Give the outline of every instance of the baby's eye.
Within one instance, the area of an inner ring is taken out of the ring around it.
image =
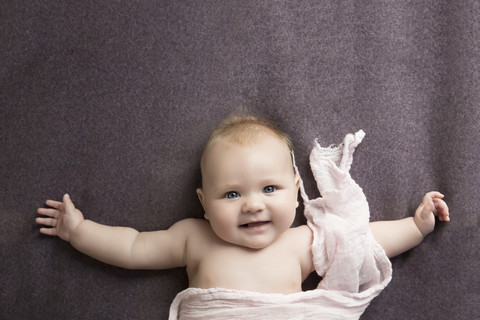
[[[278,189],[274,186],[266,186],[263,190],[264,193],[272,193]]]
[[[238,192],[232,191],[228,192],[225,195],[226,198],[231,199],[232,199],[236,198],[240,196]]]

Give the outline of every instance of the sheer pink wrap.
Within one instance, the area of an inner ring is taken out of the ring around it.
[[[311,200],[307,196],[302,183],[301,192],[305,205],[305,214],[308,226],[312,229],[314,236],[312,251],[316,272],[323,277],[316,289],[289,295],[275,294],[267,294],[218,288],[205,289],[189,288],[179,293],[171,305],[169,319],[256,319],[358,319],[372,300],[384,289],[391,279],[391,264],[385,253],[375,240],[368,226],[369,220],[369,210],[366,198],[362,190],[351,177],[349,173],[355,148],[362,140],[365,134],[362,130],[354,134],[347,135],[340,146],[323,148],[317,143],[310,154],[310,163],[321,197]]]

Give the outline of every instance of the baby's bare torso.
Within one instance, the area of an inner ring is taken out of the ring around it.
[[[301,291],[301,285],[303,281],[313,270],[311,251],[312,235],[310,229],[306,226],[287,229],[274,243],[263,249],[257,250],[230,244],[222,240],[215,235],[207,220],[195,220],[193,230],[187,242],[186,255],[187,269],[190,287],[207,288],[213,288],[217,287],[231,289],[253,291],[267,293],[279,293],[288,294]]]

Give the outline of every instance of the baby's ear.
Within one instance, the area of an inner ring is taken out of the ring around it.
[[[199,188],[196,189],[197,195],[200,201],[205,212],[204,217],[207,220],[209,220],[207,214],[207,212],[205,204],[205,198],[204,194],[203,189]]]
[[[201,203],[204,210],[205,210],[204,196],[203,189],[199,188],[197,188],[196,191],[198,197]]]
[[[300,207],[299,206],[298,195],[299,197],[298,193],[300,186],[300,177],[301,176],[297,175],[295,177],[295,184],[297,189],[297,193],[296,208]]]

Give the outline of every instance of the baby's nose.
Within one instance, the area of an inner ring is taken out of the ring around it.
[[[245,199],[245,201],[243,205],[243,212],[246,213],[255,213],[263,211],[265,208],[264,202],[257,196],[250,196]]]

